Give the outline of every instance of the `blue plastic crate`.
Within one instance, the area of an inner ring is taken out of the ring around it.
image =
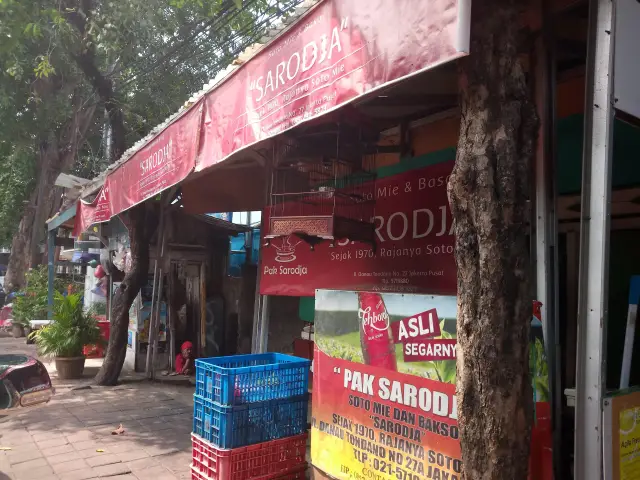
[[[228,449],[236,448],[277,439],[301,434],[306,431],[308,416],[308,394],[292,398],[273,400],[237,406],[222,406],[194,394],[193,432],[219,448]]]
[[[196,394],[206,399],[221,405],[239,405],[276,399],[292,397],[307,394],[310,364],[309,360],[287,355],[275,353],[241,355],[200,359],[196,359]]]

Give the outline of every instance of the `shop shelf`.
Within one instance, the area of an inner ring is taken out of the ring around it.
[[[206,399],[221,405],[238,405],[303,395],[308,392],[308,379],[310,364],[310,360],[282,354],[272,353],[241,355],[200,359],[196,360],[196,394]]]
[[[222,406],[194,394],[193,432],[219,448],[230,449],[269,441],[301,434],[307,430],[308,394],[286,399],[272,400],[237,406]]]
[[[192,448],[193,454],[192,465],[200,473],[213,480],[245,480],[286,474],[297,468],[304,466],[306,456],[307,434],[305,433],[300,435],[229,450],[217,448],[196,434],[192,434]]]

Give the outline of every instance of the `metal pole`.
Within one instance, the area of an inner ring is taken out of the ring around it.
[[[48,231],[47,243],[48,265],[48,279],[47,302],[48,307],[47,314],[47,318],[51,321],[53,313],[54,291],[55,265],[55,240],[57,233],[57,228],[52,230]]]
[[[145,372],[148,379],[153,379],[154,375],[154,369],[152,349],[157,336],[157,330],[158,326],[157,322],[158,318],[154,313],[159,306],[159,300],[161,296],[160,288],[156,288],[159,282],[161,274],[161,267],[159,273],[159,258],[162,246],[164,227],[164,212],[163,203],[161,203],[160,221],[156,245],[154,265],[154,271],[151,306],[149,326],[147,351],[146,362],[146,367]],[[165,197],[161,195],[161,201]]]
[[[156,312],[153,333],[153,352],[151,356],[151,380],[155,380],[156,372],[155,367],[158,348],[158,330],[160,327],[160,311],[162,307],[162,296],[164,280],[163,268],[164,262],[164,245],[166,236],[164,226],[164,203],[160,208],[160,222],[162,225],[162,230],[160,233],[161,238],[160,245],[160,255],[158,271],[158,293],[156,303]]]
[[[254,309],[254,315],[252,341],[252,353],[262,353],[266,351],[268,345],[269,311],[269,300],[268,296],[260,294],[261,265],[264,257],[260,254],[258,263]],[[276,148],[274,143],[273,145],[271,158],[265,159],[265,205],[269,205],[270,199],[272,180],[272,166],[276,159]],[[263,233],[266,228],[263,215],[261,222],[261,229]]]
[[[152,355],[151,351],[152,345],[152,335],[154,323],[154,314],[153,316],[156,293],[156,288],[158,275],[158,271],[157,248],[156,251],[156,258],[154,261],[154,269],[151,304],[150,310],[148,338],[147,339],[147,347],[146,360],[145,373],[148,379],[152,377],[151,369],[153,371],[153,367],[151,363],[152,359]],[[144,306],[141,301],[140,315]]]
[[[251,211],[247,211],[247,226],[251,229],[245,233],[245,263],[250,265],[252,258],[252,239],[253,239],[251,227]]]
[[[542,322],[545,348],[549,367],[549,381],[553,439],[553,466],[555,478],[563,478],[567,475],[562,473],[563,461],[562,420],[563,398],[562,381],[562,354],[560,342],[559,311],[559,274],[557,218],[557,197],[555,168],[556,160],[556,62],[553,20],[548,0],[543,0],[541,4],[542,12],[542,34],[535,42],[535,84],[537,109],[541,119],[539,133],[535,168],[536,244],[535,248],[536,282],[536,299],[542,303]]]
[[[168,286],[169,290],[168,295],[169,296],[167,304],[167,321],[168,325],[167,328],[170,336],[168,340],[169,346],[169,364],[171,372],[175,367],[175,360],[176,356],[175,351],[175,320],[172,310],[173,310],[172,303],[174,289],[173,270],[170,258],[169,260],[169,267],[167,271],[169,275]]]
[[[630,279],[627,323],[626,328],[620,380],[620,390],[625,389],[629,387],[629,382],[635,335],[638,306],[640,299],[640,276],[634,275]]]
[[[600,480],[603,474],[603,434],[602,429],[603,395],[606,384],[606,330],[608,319],[607,303],[608,299],[610,207],[612,158],[613,99],[613,42],[615,21],[614,3],[610,0],[591,0],[589,6],[589,22],[586,79],[587,85],[586,91],[581,214],[577,358],[577,372],[575,422],[575,478],[582,480]]]
[[[260,268],[257,269],[256,288],[254,304],[253,326],[252,333],[252,342],[251,353],[259,353],[259,344],[260,322],[260,318],[262,307],[262,303],[263,297],[259,294],[260,288]]]
[[[262,300],[260,320],[258,351],[257,353],[264,353],[268,351],[268,342],[269,324],[270,302],[270,296],[264,295]]]

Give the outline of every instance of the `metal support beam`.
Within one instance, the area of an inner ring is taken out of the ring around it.
[[[613,43],[615,20],[614,2],[610,0],[589,0],[589,30],[587,58],[582,190],[582,215],[580,237],[580,274],[579,285],[575,438],[575,478],[582,480],[601,480],[603,473],[603,443],[602,420],[603,396],[606,385],[606,338],[609,267],[610,202],[611,192],[613,109]]]
[[[261,295],[260,312],[255,345],[255,351],[252,353],[264,353],[268,351],[269,315],[270,317],[270,297],[266,295]]]
[[[549,368],[550,399],[552,414],[553,448],[553,465],[555,478],[564,478],[568,475],[562,471],[563,463],[562,419],[563,395],[562,382],[562,351],[560,343],[559,312],[559,291],[557,214],[556,210],[557,198],[555,165],[556,165],[556,58],[553,21],[548,0],[542,0],[541,4],[542,30],[534,45],[534,65],[536,105],[540,119],[540,124],[535,165],[535,239],[536,299],[542,303],[541,313],[545,346]]]
[[[160,258],[163,252],[164,242],[164,222],[165,218],[164,211],[164,202],[165,196],[161,195],[161,201],[159,227],[157,232],[156,249],[154,264],[154,269],[152,295],[149,324],[148,340],[145,373],[148,379],[153,380],[155,375],[154,354],[153,350],[156,344],[157,332],[159,325],[159,316],[155,312],[159,312],[162,296],[162,270],[163,266]]]
[[[260,289],[261,269],[264,255],[259,255],[256,284],[252,338],[252,353],[266,353],[268,346],[269,318],[269,297],[265,295],[260,295]],[[265,197],[265,205],[268,205],[270,200],[272,180],[272,168],[276,161],[276,148],[275,143],[273,145],[271,158],[265,160],[265,176],[266,180]],[[263,217],[261,224],[262,235],[266,227],[265,222]]]
[[[55,217],[47,223],[47,227],[48,231],[57,230],[57,228],[61,226],[68,221],[75,217],[77,207],[77,203],[75,203],[64,211],[60,213]]]
[[[47,240],[48,270],[48,280],[47,303],[48,307],[47,312],[47,318],[51,321],[53,313],[54,291],[55,269],[55,249],[56,251],[55,243],[57,232],[57,228],[48,231]]]

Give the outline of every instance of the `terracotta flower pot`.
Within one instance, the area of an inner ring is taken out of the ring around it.
[[[63,379],[75,379],[82,378],[85,361],[84,355],[79,357],[56,357],[55,361],[58,378]]]

